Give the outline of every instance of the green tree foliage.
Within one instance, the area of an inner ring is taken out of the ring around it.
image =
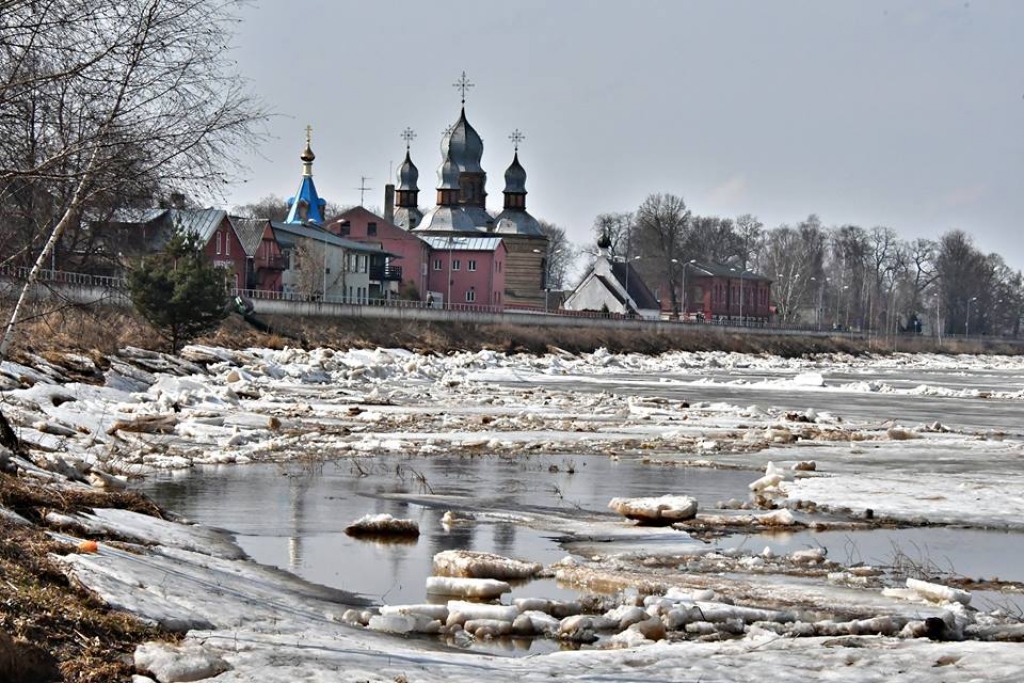
[[[130,293],[135,309],[170,343],[172,352],[177,352],[184,343],[216,327],[226,314],[226,284],[225,271],[208,263],[194,235],[178,234],[173,237],[158,254],[146,258],[129,274],[128,283]]]

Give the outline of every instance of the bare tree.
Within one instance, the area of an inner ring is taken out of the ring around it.
[[[641,269],[650,285],[656,282],[667,283],[673,313],[678,316],[680,309],[678,294],[681,290],[681,279],[685,253],[690,231],[691,212],[681,197],[671,194],[652,194],[647,197],[636,212],[636,230],[640,248],[635,252],[642,258]]]
[[[548,239],[548,244],[544,260],[545,287],[557,290],[565,287],[569,276],[569,272],[577,258],[577,249],[569,240],[564,229],[557,225],[543,220],[538,220],[542,231]]]
[[[225,38],[237,4],[234,0],[7,0],[0,25],[0,108],[10,111],[32,110],[36,116],[30,130],[21,136],[31,154],[0,154],[0,204],[14,193],[53,191],[55,199],[41,248],[30,239],[33,266],[0,340],[0,357],[6,355],[28,293],[67,229],[85,217],[95,199],[118,194],[119,188],[153,186],[190,188],[219,193],[225,181],[224,168],[229,167],[239,151],[254,142],[254,126],[264,117],[260,105],[248,95],[226,56]],[[13,124],[8,117],[0,120],[0,139],[6,136]]]
[[[634,215],[629,212],[607,213],[598,215],[594,220],[593,231],[595,244],[604,237],[609,241],[608,253],[612,258],[619,257],[625,258],[633,243],[633,237],[635,230]]]

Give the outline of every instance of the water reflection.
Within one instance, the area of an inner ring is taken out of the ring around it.
[[[510,458],[479,456],[378,456],[327,463],[317,471],[298,464],[201,467],[191,471],[154,475],[139,486],[160,504],[206,525],[224,528],[235,533],[240,546],[257,561],[287,569],[309,581],[356,592],[379,602],[422,602],[425,598],[425,580],[432,572],[432,557],[439,551],[460,549],[484,551],[549,564],[566,553],[539,531],[504,521],[493,523],[472,522],[443,526],[441,520],[448,506],[430,507],[391,497],[395,494],[433,494],[456,508],[489,508],[501,511],[549,511],[576,516],[610,515],[605,505],[612,496],[691,493],[710,506],[721,500],[744,495],[751,474],[744,472],[655,467],[627,459],[617,463],[603,456],[544,457],[535,455]],[[346,537],[344,527],[370,512],[417,520],[422,534],[415,544],[373,543]],[[553,582],[540,581],[515,589],[514,595],[568,599],[576,595]],[[571,463],[576,474],[566,471]]]

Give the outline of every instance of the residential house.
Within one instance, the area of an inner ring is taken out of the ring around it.
[[[430,246],[418,236],[406,231],[383,218],[360,206],[344,212],[325,225],[325,229],[339,237],[378,247],[389,254],[385,263],[371,266],[371,280],[387,298],[395,298],[401,291],[409,298],[422,301],[426,300],[428,265]]]
[[[245,289],[280,292],[282,288],[282,273],[288,268],[288,263],[275,237],[270,221],[261,219],[230,217],[231,222],[240,241],[247,258],[246,267]]]
[[[287,294],[307,299],[366,304],[375,298],[380,298],[380,292],[371,289],[371,270],[375,264],[383,265],[389,255],[378,247],[341,238],[319,227],[297,223],[270,222],[270,226],[288,267],[281,274],[282,291]]]
[[[427,302],[439,306],[448,301],[450,305],[471,304],[503,307],[505,303],[506,270],[508,252],[501,238],[480,236],[476,237],[451,235],[421,237],[430,247],[427,282]]]
[[[684,318],[768,321],[771,314],[771,280],[748,270],[719,263],[693,261],[685,264],[684,293]]]

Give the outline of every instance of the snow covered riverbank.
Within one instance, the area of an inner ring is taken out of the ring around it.
[[[30,450],[31,460],[12,459],[23,475],[64,487],[68,478],[93,487],[119,488],[126,476],[199,464],[350,459],[357,468],[386,452],[422,456],[450,453],[514,458],[531,454],[637,456],[665,473],[666,495],[694,495],[702,513],[734,518],[711,523],[760,523],[740,502],[701,500],[701,492],[672,490],[672,471],[692,465],[749,468],[752,482],[774,461],[782,474],[758,491],[774,504],[792,510],[799,525],[851,520],[929,521],[1020,528],[1024,506],[1024,442],[1009,419],[1005,429],[964,424],[961,407],[981,404],[1016,415],[1024,404],[1024,358],[920,356],[861,358],[837,355],[805,360],[723,353],[677,353],[654,357],[605,353],[506,356],[488,351],[440,356],[390,350],[344,352],[188,347],[179,359],[130,349],[115,358],[30,358],[0,367],[5,412]],[[236,547],[210,531],[113,511],[49,521],[71,535],[99,529],[135,543],[134,553],[101,543],[99,554],[69,556],[69,570],[113,604],[190,633],[188,657],[146,650],[141,663],[156,673],[162,662],[206,661],[222,680],[363,680],[476,680],[494,677],[659,680],[762,680],[765,666],[780,668],[779,680],[817,680],[826,668],[835,680],[921,680],[940,670],[944,680],[1018,680],[1024,673],[1013,645],[980,641],[1018,637],[1013,614],[989,614],[883,594],[881,580],[840,567],[750,552],[692,554],[684,531],[637,530],[628,523],[596,515],[481,509],[478,524],[493,514],[565,538],[573,561],[547,570],[579,588],[628,589],[614,600],[624,607],[670,590],[711,591],[716,604],[796,612],[797,629],[761,618],[682,630],[657,644],[640,635],[616,641],[636,648],[555,653],[518,660],[439,649],[437,642],[382,635],[343,623],[344,611],[359,602],[354,595],[312,586],[239,557]],[[926,397],[945,410],[924,421],[862,411],[845,416],[834,396],[870,402],[875,395],[897,396],[909,403]],[[900,630],[929,617],[945,620],[952,636],[971,641],[932,643]],[[701,401],[701,393],[724,388],[743,401]],[[775,395],[805,400],[801,410],[775,408]],[[411,505],[446,505],[441,496],[407,495]],[[676,544],[654,542],[667,532],[679,535]]]

